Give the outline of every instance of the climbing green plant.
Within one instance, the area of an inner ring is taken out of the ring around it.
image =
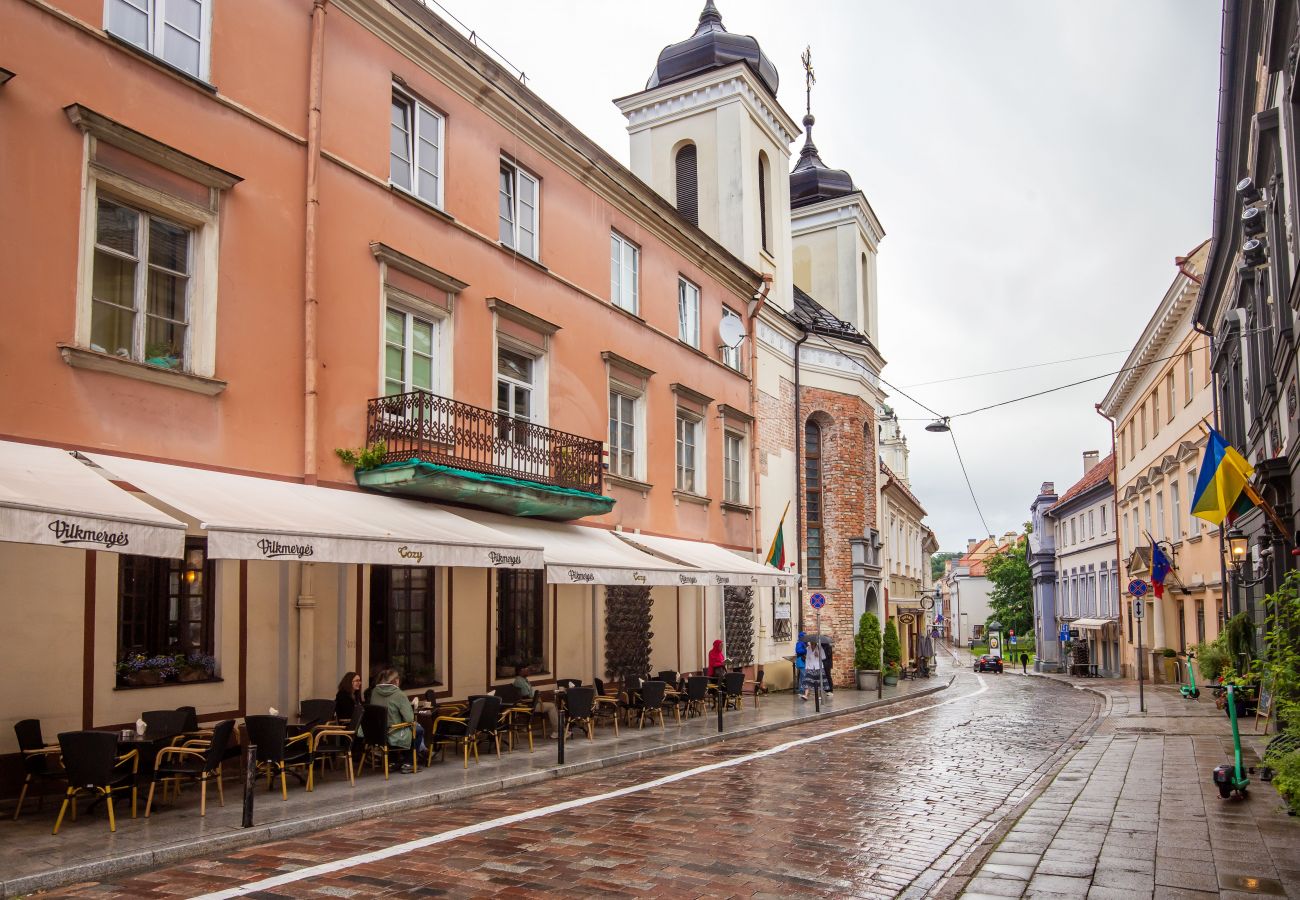
[[[879,620],[874,613],[864,612],[860,618],[858,632],[855,638],[854,668],[861,670],[877,670],[881,664],[881,633]]]
[[[902,653],[898,632],[894,620],[891,618],[886,621],[883,639],[883,650],[886,667],[897,666],[901,663]]]
[[[1279,730],[1295,731],[1300,736],[1300,571],[1293,570],[1288,573],[1276,592],[1264,598],[1266,614],[1265,633],[1265,652],[1260,663],[1261,683],[1271,691],[1278,716]]]
[[[1247,612],[1243,611],[1231,617],[1225,624],[1226,646],[1232,664],[1238,675],[1244,675],[1248,672],[1255,657],[1254,636],[1254,624]]]
[[[1200,643],[1194,646],[1193,651],[1197,660],[1197,667],[1202,681],[1207,684],[1216,680],[1232,665],[1226,646],[1226,634],[1221,632],[1219,636],[1213,641]]]
[[[351,465],[358,471],[363,471],[375,468],[383,463],[387,445],[383,442],[377,442],[366,447],[356,449],[344,448],[336,448],[334,452],[345,465]]]

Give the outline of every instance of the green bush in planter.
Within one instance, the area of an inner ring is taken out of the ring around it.
[[[854,668],[861,670],[879,670],[881,663],[881,635],[879,619],[872,612],[864,612],[860,618],[858,633],[855,638]]]
[[[1171,648],[1164,648],[1161,652],[1165,658],[1175,658],[1178,652]]]
[[[1197,666],[1201,680],[1207,684],[1218,679],[1231,664],[1230,658],[1226,649],[1226,636],[1222,634],[1212,642],[1196,644],[1193,649],[1197,661]]]
[[[898,632],[893,618],[886,620],[883,641],[883,650],[886,666],[897,666],[901,663],[902,653]]]

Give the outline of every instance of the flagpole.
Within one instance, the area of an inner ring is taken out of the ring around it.
[[[779,520],[777,528],[775,532],[767,554],[764,560],[770,559],[778,538],[782,533],[784,520],[793,501],[787,501],[787,504]]]

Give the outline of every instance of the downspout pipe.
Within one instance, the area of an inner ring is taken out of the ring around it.
[[[761,518],[761,498],[758,459],[758,428],[759,424],[758,405],[758,385],[757,381],[758,365],[757,330],[759,316],[764,307],[770,291],[772,280],[770,275],[764,275],[762,287],[755,293],[748,310],[749,324],[749,370],[750,388],[749,393],[750,405],[749,414],[754,417],[754,426],[750,441],[751,502],[753,507],[753,544],[757,553],[762,553],[764,549]]]
[[[802,588],[804,531],[803,491],[801,485],[803,474],[803,446],[804,440],[802,422],[800,353],[802,344],[810,338],[810,332],[804,330],[801,337],[795,342],[794,355],[794,427],[793,431],[796,469],[794,483],[797,528],[796,533],[795,559],[801,577],[800,588]],[[798,594],[795,598],[795,604],[799,611],[798,620],[798,630],[802,632],[804,628],[804,615],[802,599]]]
[[[324,26],[327,0],[314,0],[311,19],[310,76],[307,138],[304,279],[304,483],[315,484],[318,478],[318,399],[317,376],[319,365],[318,336],[317,253],[317,225],[319,209],[319,172],[321,156],[321,114],[323,87]]]

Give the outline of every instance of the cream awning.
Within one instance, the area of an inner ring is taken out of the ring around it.
[[[745,558],[734,552],[710,543],[676,538],[616,532],[617,536],[637,548],[699,570],[698,576],[683,576],[683,578],[696,577],[698,581],[681,581],[682,584],[748,586],[793,585],[794,577],[769,566]]]
[[[522,542],[540,545],[545,559],[546,582],[558,584],[642,585],[677,585],[697,583],[702,573],[694,567],[671,562],[645,552],[623,541],[606,529],[475,511],[458,513]]]
[[[1080,618],[1073,621],[1070,625],[1091,629],[1098,629],[1106,625],[1118,621],[1113,617],[1111,618]]]
[[[0,541],[62,546],[178,559],[184,555],[185,525],[107,481],[64,449],[0,441]]]
[[[402,565],[526,568],[541,568],[544,563],[540,546],[519,541],[435,505],[387,496],[115,457],[93,452],[86,455],[103,470],[195,520],[208,532],[208,555],[213,558],[257,559]]]

